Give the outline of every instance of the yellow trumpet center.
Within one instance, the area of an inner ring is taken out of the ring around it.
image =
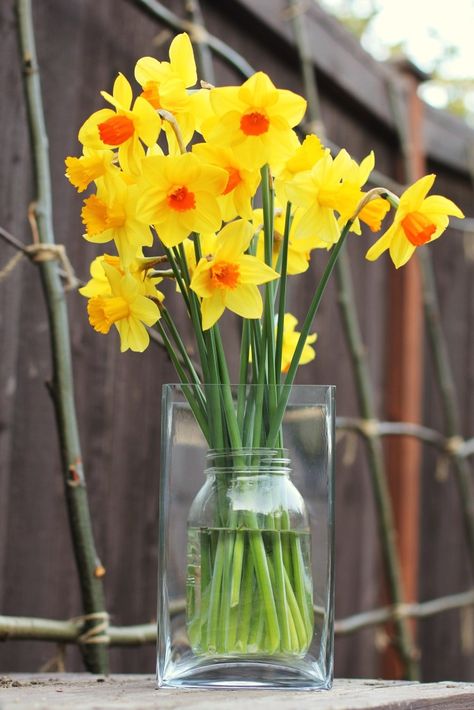
[[[126,318],[130,315],[130,308],[129,304],[123,297],[119,296],[106,297],[102,296],[97,296],[90,299],[88,303],[87,309],[89,317],[89,322],[96,331],[104,334],[108,333],[113,323]]]

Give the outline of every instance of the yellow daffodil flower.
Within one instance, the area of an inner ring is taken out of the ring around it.
[[[351,159],[346,168],[342,189],[345,199],[341,200],[340,216],[339,223],[341,227],[352,217],[359,203],[364,197],[365,193],[362,190],[370,175],[375,165],[375,157],[372,151],[358,164],[355,160]],[[354,220],[351,231],[357,234],[361,234],[360,221],[366,223],[373,232],[379,231],[383,220],[390,208],[389,201],[379,197],[369,202],[361,211],[358,217]]]
[[[138,216],[143,223],[154,225],[160,239],[169,248],[180,244],[192,232],[216,232],[221,225],[222,219],[217,198],[224,190],[228,180],[228,173],[220,168],[205,164],[194,155],[188,153],[178,156],[148,156],[143,162],[143,174],[139,186],[142,193],[137,206]]]
[[[225,187],[218,199],[223,221],[227,222],[237,217],[252,219],[252,208],[251,201],[257,190],[260,180],[260,172],[256,170],[247,170],[231,148],[223,148],[205,143],[193,145],[193,153],[206,162],[226,170],[228,177]]]
[[[298,320],[291,313],[285,313],[284,317],[281,372],[285,373],[288,371],[300,336],[300,332],[296,331],[296,327]],[[307,364],[313,360],[316,354],[314,348],[310,346],[317,340],[317,334],[313,333],[307,337],[305,343],[299,363],[300,365]]]
[[[292,203],[303,208],[303,213],[300,218],[296,232],[296,237],[313,237],[325,242],[329,246],[337,242],[340,236],[340,229],[335,214],[336,209],[339,213],[345,212],[354,201],[354,194],[358,196],[361,188],[350,183],[344,184],[343,180],[351,169],[351,158],[345,150],[341,150],[334,160],[328,153],[318,160],[311,170],[296,175],[286,188],[287,194]]]
[[[305,137],[304,141],[300,145],[298,141],[294,152],[286,162],[277,176],[275,180],[275,191],[278,199],[282,204],[290,200],[286,191],[286,185],[299,173],[311,170],[314,166],[325,154],[329,153],[329,149],[325,149],[320,140],[316,135],[312,134]]]
[[[89,299],[87,309],[90,323],[97,332],[106,334],[114,324],[120,335],[122,353],[129,349],[138,352],[143,352],[149,344],[149,336],[145,326],[152,326],[160,317],[159,307],[149,298],[142,295],[140,285],[132,274],[128,272],[122,275],[118,269],[104,261],[102,265],[110,288],[110,293],[103,295],[94,295]]]
[[[135,77],[143,90],[141,96],[148,101],[155,110],[162,109],[172,113],[178,122],[184,143],[188,143],[192,137],[196,124],[194,112],[194,102],[186,89],[195,85],[197,81],[196,67],[191,43],[189,37],[185,32],[176,36],[171,43],[169,51],[170,61],[159,61],[152,57],[143,57],[137,63],[135,69]],[[170,152],[174,153],[179,152],[174,132],[170,124],[165,121],[163,127],[167,136]]]
[[[140,140],[148,147],[152,146],[157,140],[161,126],[161,119],[148,101],[142,97],[138,97],[131,108],[133,96],[130,84],[123,75],[119,74],[114,83],[112,96],[103,90],[102,95],[115,109],[102,109],[92,114],[81,127],[78,137],[80,142],[86,147],[97,150],[118,148],[118,156],[120,165],[124,171],[134,174],[140,174],[140,162],[145,153]]]
[[[106,175],[108,171],[111,171],[115,169],[112,164],[115,154],[112,150],[96,150],[84,148],[83,155],[79,158],[70,156],[65,159],[66,169],[65,175],[78,192],[82,192],[88,187],[90,183]]]
[[[113,239],[123,264],[127,267],[136,256],[139,249],[143,246],[151,246],[153,239],[151,232],[137,217],[137,202],[140,193],[137,185],[127,185],[120,175],[113,178],[110,175],[106,185],[100,186],[96,195],[92,195],[85,200],[81,211],[82,220],[86,227],[85,240],[96,243],[105,243]]]
[[[444,232],[448,225],[450,216],[464,218],[463,212],[452,201],[442,196],[436,195],[426,197],[434,182],[436,175],[430,174],[419,179],[402,194],[392,225],[388,229],[367,252],[366,258],[371,261],[377,259],[382,253],[388,249],[394,265],[398,268],[405,264],[415,252],[416,248],[436,239]]]
[[[277,89],[267,75],[258,71],[239,87],[226,87],[210,89],[210,102],[216,116],[203,124],[202,131],[206,141],[215,145],[233,148],[245,166],[249,169],[259,168],[266,163],[276,166],[285,162],[295,149],[295,135],[292,128],[300,122],[306,109],[306,100],[291,91]]]
[[[116,269],[122,276],[126,273],[119,256],[104,254],[95,258],[90,265],[90,269],[91,279],[78,291],[84,296],[88,298],[96,296],[103,296],[112,295],[110,283],[104,270],[104,263],[109,265]],[[129,265],[129,272],[136,280],[139,286],[141,294],[162,302],[164,299],[164,294],[155,287],[164,279],[151,275],[147,267],[150,260],[142,257],[141,254]]]
[[[296,238],[297,227],[301,212],[297,210],[294,214],[290,229],[288,244],[288,250],[287,271],[288,275],[294,275],[302,273],[308,269],[310,257],[310,253],[315,247],[315,241],[314,237]],[[274,236],[272,248],[272,263],[273,269],[277,267],[283,240],[285,225],[285,210],[279,208],[277,203],[275,211],[274,222]],[[253,223],[258,234],[257,249],[256,256],[263,261],[265,260],[264,231],[263,233],[263,210],[259,208],[253,211]]]
[[[202,329],[206,330],[212,327],[218,320],[226,308],[245,318],[260,318],[263,310],[262,296],[256,286],[278,278],[278,273],[257,258],[244,253],[248,247],[253,235],[253,227],[248,221],[238,220],[225,226],[219,234],[215,254],[209,258],[201,258],[195,270],[191,283],[191,287],[201,299]]]

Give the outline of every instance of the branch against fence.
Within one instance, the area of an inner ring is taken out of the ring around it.
[[[74,551],[81,589],[84,614],[81,632],[82,639],[81,651],[87,670],[98,673],[106,673],[108,668],[107,653],[108,636],[104,631],[104,620],[106,616],[102,577],[104,570],[98,558],[94,541],[79,440],[75,406],[68,317],[64,291],[55,260],[51,259],[39,263],[44,294],[47,305],[51,342],[53,375],[51,389],[60,441],[64,484]],[[17,0],[18,28],[21,47],[27,107],[34,156],[37,194],[34,210],[40,244],[55,246],[52,216],[52,195],[47,136],[45,123],[35,42],[31,0]]]
[[[468,591],[418,603],[389,606],[371,610],[336,620],[334,626],[336,635],[347,635],[368,628],[381,625],[398,618],[409,619],[430,617],[448,611],[474,606],[474,589]],[[0,640],[33,640],[76,644],[82,628],[77,620],[59,621],[39,618],[0,616]],[[109,646],[129,647],[155,644],[157,637],[157,627],[155,623],[128,626],[109,626],[108,633],[110,639]],[[185,613],[185,600],[178,599],[170,601],[170,615],[173,617]],[[321,614],[321,609],[315,607],[315,614]]]

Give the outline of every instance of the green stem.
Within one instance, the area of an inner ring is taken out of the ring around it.
[[[159,320],[155,325],[162,338],[165,347],[181,382],[181,389],[187,400],[208,444],[211,445],[209,430],[206,417],[206,411],[201,400],[196,399],[193,388],[188,386],[189,383],[188,378],[165,330]]]
[[[250,324],[248,319],[243,319],[240,355],[239,381],[240,385],[238,389],[237,414],[237,418],[239,430],[243,433],[243,427],[245,410],[246,392],[246,386],[248,378],[249,355],[250,341]]]
[[[211,587],[209,605],[209,614],[207,640],[207,647],[210,652],[217,652],[218,642],[218,633],[220,620],[219,616],[222,578],[224,569],[225,551],[225,534],[222,530],[218,536],[217,547],[213,566]]]
[[[240,596],[240,602],[241,611],[236,642],[237,648],[243,652],[247,650],[247,646],[249,635],[250,622],[252,609],[252,601],[254,589],[254,568],[249,544],[247,538],[247,544],[245,548],[245,561],[242,585],[242,593]]]
[[[285,586],[285,569],[283,559],[283,554],[281,541],[281,537],[279,532],[272,533],[273,549],[273,565],[275,576],[275,584],[274,584],[276,603],[278,609],[281,635],[281,651],[291,652],[290,629],[288,619],[288,614],[286,593]]]
[[[301,610],[304,614],[307,609],[306,599],[304,599],[303,606],[301,606],[293,590],[289,576],[285,568],[284,574],[285,582],[285,588],[287,596],[289,609],[296,633],[298,641],[298,646],[299,650],[306,649],[311,640],[313,631],[313,627],[306,624],[303,618]]]
[[[279,622],[275,602],[272,582],[270,578],[269,561],[267,557],[261,532],[259,531],[255,514],[247,512],[246,515],[252,553],[260,595],[263,602],[267,631],[270,641],[270,646],[269,651],[274,652],[279,648],[280,642],[280,633]]]
[[[276,379],[275,366],[275,350],[274,317],[273,309],[274,305],[274,284],[272,281],[265,284],[264,312],[263,335],[266,340],[267,366],[268,388],[270,417],[272,415],[277,403]],[[273,191],[271,187],[271,178],[268,164],[262,168],[262,195],[264,230],[264,241],[265,261],[268,266],[272,267],[273,259],[274,219],[274,208]]]
[[[288,202],[286,208],[284,235],[281,250],[281,267],[279,287],[279,293],[278,316],[276,341],[275,362],[275,371],[278,383],[280,382],[281,374],[284,327],[284,319],[286,303],[287,270],[288,262],[289,234],[291,226],[291,203]]]
[[[202,391],[200,387],[201,382],[193,363],[190,358],[187,350],[176,326],[167,308],[162,306],[160,307],[162,317],[167,326],[174,341],[177,346],[183,362],[184,362],[189,375],[189,379],[197,386],[197,391],[202,395]]]
[[[304,321],[300,335],[285,379],[284,386],[280,394],[276,410],[271,419],[270,430],[267,439],[267,446],[270,447],[274,446],[278,436],[281,424],[286,408],[301,356],[308,336],[327,284],[351,226],[353,221],[349,220],[345,225],[342,231],[339,239],[331,251],[329,259],[313,298]]]

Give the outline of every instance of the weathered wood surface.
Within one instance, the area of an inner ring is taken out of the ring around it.
[[[65,509],[53,412],[45,384],[50,376],[50,360],[45,308],[35,267],[24,261],[0,288],[0,611],[5,614],[67,619],[81,613]],[[143,356],[119,353],[115,338],[102,338],[89,327],[83,299],[76,292],[69,295],[78,412],[98,550],[106,569],[107,605],[115,625],[152,621],[156,612],[156,552],[161,383],[176,380],[171,367],[160,349],[150,348]],[[64,178],[64,155],[78,153],[77,130],[85,116],[102,106],[99,89],[110,89],[118,70],[132,78],[135,60],[146,53],[165,59],[170,33],[163,43],[162,24],[150,20],[127,0],[83,0],[79,3],[45,0],[33,4],[51,155],[57,240],[64,244],[79,277],[86,278],[88,262],[101,250],[81,240],[80,199]],[[379,605],[383,588],[373,502],[363,447],[348,436],[339,443],[336,490],[336,609],[339,618]],[[26,213],[32,194],[32,168],[23,96],[13,0],[0,1],[0,91],[5,100],[0,101],[0,224],[28,244],[32,240]],[[465,590],[470,581],[456,488],[449,470],[438,469],[430,450],[426,449],[421,530],[420,598],[424,599]],[[474,318],[472,236],[452,231],[433,248],[442,303],[442,316],[455,369],[457,391],[462,403],[463,431],[467,435],[474,430],[473,361]],[[255,68],[266,70],[281,87],[302,91],[296,52],[280,32],[282,1],[258,0],[251,13],[242,12],[243,2],[223,3],[202,0],[207,29],[244,55]],[[361,159],[374,147],[379,169],[395,178],[397,169],[397,142],[389,121],[370,112],[371,83],[360,73],[362,92],[358,105],[350,84],[355,76],[329,63],[321,78],[323,115],[329,138]],[[380,416],[384,417],[385,354],[390,347],[390,326],[386,318],[388,260],[369,265],[362,257],[372,237],[368,233],[349,244],[359,314]],[[468,612],[451,611],[419,624],[424,679],[474,679],[473,621]],[[314,328],[319,332],[316,360],[301,372],[299,381],[336,384],[339,415],[358,414],[352,373],[339,319],[334,286],[330,287]],[[386,639],[372,628],[336,641],[336,674],[372,676],[379,674],[378,657]],[[51,644],[14,640],[0,645],[0,671],[37,670],[57,652]],[[373,71],[376,65],[359,48],[356,53],[346,33],[332,35],[334,24],[329,18],[317,28],[312,18],[312,43],[322,72],[327,50],[338,50]],[[472,216],[472,184],[461,160],[453,172],[438,160],[429,167],[441,176],[439,190],[457,202]],[[111,650],[112,670],[134,672],[154,668],[154,647]],[[289,309],[301,318],[322,265],[319,257],[290,296]],[[426,369],[425,423],[443,429],[430,365]],[[457,156],[472,134],[464,131],[448,132],[438,149]],[[217,60],[217,83],[236,83],[241,78]],[[226,319],[226,342],[234,351],[238,330],[234,319]],[[66,668],[82,669],[76,649],[66,649]],[[185,0],[168,0],[165,4],[183,17]],[[0,242],[0,269],[13,254]],[[180,319],[187,343],[192,341],[185,316]],[[451,119],[437,118],[451,130]]]
[[[360,709],[383,710],[471,710],[474,706],[474,684],[445,683],[420,684],[416,683],[336,679],[332,690],[309,692],[250,690],[223,691],[219,690],[169,689],[156,690],[154,677],[142,675],[116,675],[106,678],[95,678],[85,674],[29,675],[16,675],[0,678],[0,706],[2,710],[48,710],[56,708],[80,710],[107,710],[111,708],[121,708],[125,710],[146,710],[159,707],[163,710],[220,710],[224,707],[228,710],[240,710],[252,707],[256,710],[307,710],[316,707],[320,710],[356,710]]]

